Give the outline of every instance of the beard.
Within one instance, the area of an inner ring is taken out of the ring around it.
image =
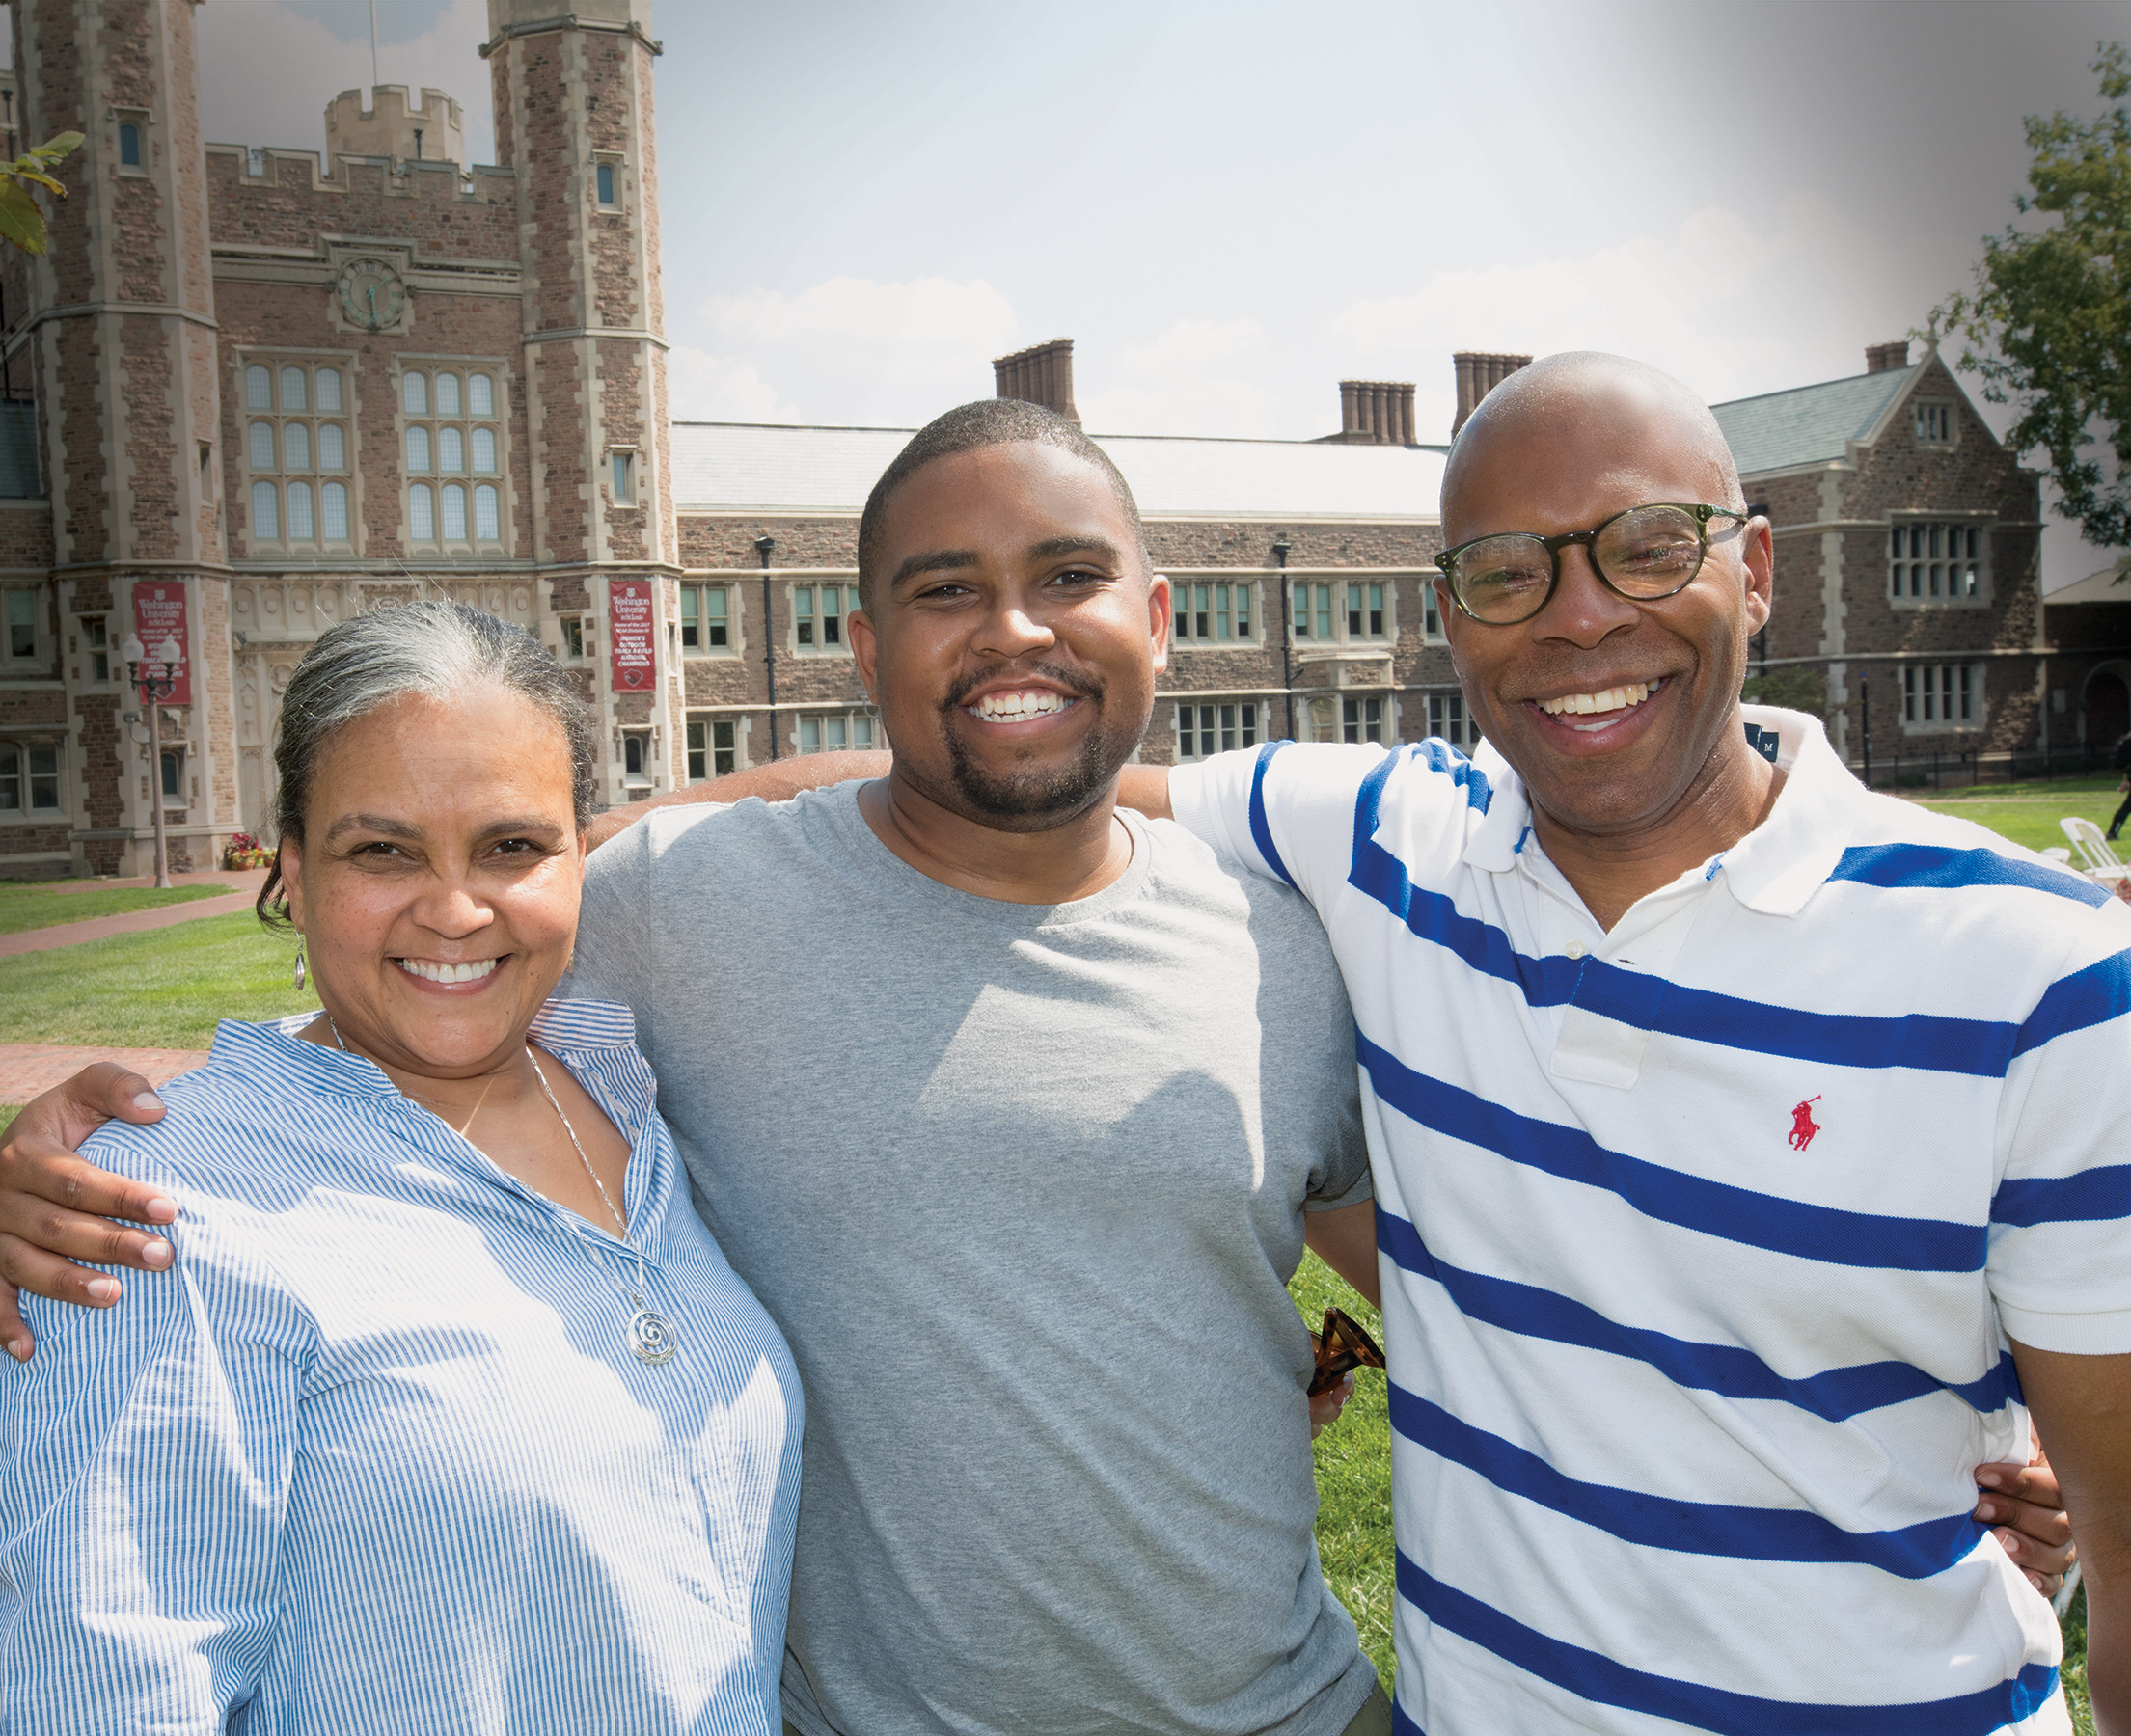
[[[964,818],[1000,831],[1036,832],[1065,825],[1094,805],[1112,788],[1119,770],[1137,748],[1151,719],[1151,699],[1147,715],[1132,721],[1115,716],[1106,707],[1106,686],[1085,673],[1039,664],[1030,670],[1070,691],[1080,703],[1095,707],[1096,722],[1066,763],[1031,763],[1023,769],[981,764],[947,721],[969,693],[997,673],[988,670],[959,682],[940,708],[942,742],[948,759],[948,789],[924,789],[927,796]]]

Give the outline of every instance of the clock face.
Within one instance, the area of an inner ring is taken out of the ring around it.
[[[384,330],[397,323],[404,304],[405,292],[402,281],[391,265],[381,260],[367,258],[351,260],[340,274],[337,294],[343,315],[350,324],[369,331]]]

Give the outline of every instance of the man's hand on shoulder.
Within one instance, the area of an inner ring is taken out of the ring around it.
[[[0,1142],[0,1342],[17,1361],[29,1361],[35,1341],[18,1309],[19,1289],[80,1306],[109,1307],[123,1293],[121,1281],[76,1264],[77,1261],[147,1270],[164,1270],[174,1258],[171,1244],[160,1235],[109,1220],[160,1226],[175,1221],[178,1207],[157,1188],[97,1168],[75,1155],[75,1149],[109,1119],[150,1125],[165,1112],[148,1080],[112,1062],[95,1064],[24,1106]]]
[[[755,797],[767,801],[788,800],[806,791],[845,782],[885,777],[892,766],[891,756],[884,751],[857,752],[846,751],[804,755],[752,767],[595,816],[586,829],[588,846],[595,849],[650,812],[663,807],[732,802]]]

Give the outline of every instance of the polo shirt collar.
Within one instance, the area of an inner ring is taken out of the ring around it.
[[[1462,858],[1467,867],[1494,872],[1511,872],[1531,832],[1531,805],[1519,775],[1492,745],[1483,740],[1470,756],[1474,771],[1485,776],[1491,793],[1484,817],[1468,835]]]
[[[1741,719],[1779,736],[1778,768],[1787,773],[1785,785],[1763,823],[1721,858],[1725,882],[1738,903],[1762,914],[1795,916],[1834,872],[1859,823],[1868,795],[1829,746],[1822,723],[1811,716],[1773,708],[1741,706]]]
[[[1856,827],[1866,793],[1830,747],[1820,721],[1807,715],[1773,708],[1741,705],[1739,720],[1778,739],[1777,767],[1787,773],[1785,786],[1763,824],[1716,859],[1725,882],[1737,902],[1762,914],[1794,916],[1834,871]],[[1493,794],[1485,817],[1469,835],[1462,858],[1469,867],[1495,872],[1511,871],[1530,839],[1531,806],[1520,778],[1491,745],[1483,743],[1472,755],[1474,767],[1486,774]]]

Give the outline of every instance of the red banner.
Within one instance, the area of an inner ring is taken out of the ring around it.
[[[172,691],[160,697],[160,703],[175,706],[191,705],[189,643],[185,586],[182,581],[135,582],[132,594],[136,633],[145,651],[141,674],[158,673],[173,681]],[[178,656],[175,672],[161,668],[160,649],[167,638],[177,639]]]
[[[653,607],[653,591],[651,580],[609,580],[609,634],[611,642],[613,686],[615,692],[638,692],[649,690],[655,683]]]

